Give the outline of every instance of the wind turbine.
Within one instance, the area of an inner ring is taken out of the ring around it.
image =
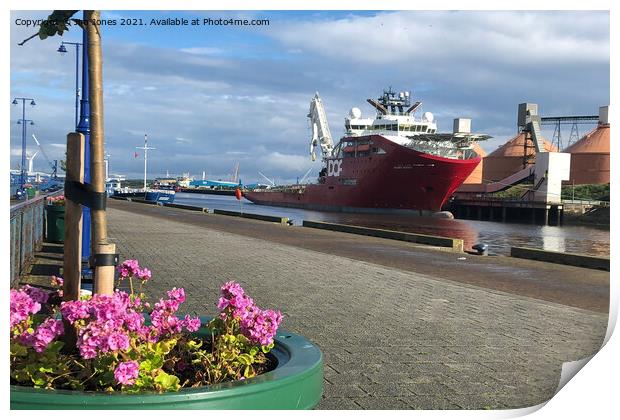
[[[26,158],[28,162],[28,174],[32,174],[34,172],[33,167],[33,163],[34,159],[39,152],[35,150],[34,154],[30,155],[26,151]]]

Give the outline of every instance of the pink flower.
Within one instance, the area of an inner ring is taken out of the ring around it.
[[[125,334],[118,332],[116,332],[109,335],[107,340],[107,344],[110,351],[126,350],[130,348],[129,337]]]
[[[167,292],[169,298],[179,303],[179,304],[184,302],[185,300],[185,292],[183,288],[181,288],[177,289],[176,287],[171,290]]]
[[[199,317],[193,318],[190,317],[190,315],[185,315],[184,321],[183,323],[186,329],[190,332],[194,332],[198,330],[200,328],[201,322]]]
[[[136,272],[137,277],[144,282],[145,282],[151,279],[152,272],[147,268],[145,267]]]
[[[119,363],[114,372],[114,376],[118,383],[124,385],[134,385],[135,381],[139,374],[139,365],[137,362],[132,360],[133,361],[123,362]]]
[[[124,321],[126,328],[130,331],[139,331],[143,325],[145,320],[143,315],[134,311],[131,311],[126,314]]]
[[[60,311],[63,317],[67,320],[72,323],[80,319],[87,319],[90,315],[90,301],[85,301],[80,300],[76,301],[66,301],[61,303]]]
[[[41,324],[37,329],[35,334],[36,338],[36,341],[34,345],[35,350],[40,353],[44,351],[50,343],[56,339],[56,337],[60,336],[64,333],[64,329],[62,321],[49,318]]]
[[[140,269],[139,264],[137,260],[125,260],[116,268],[122,278],[132,277],[138,273]]]
[[[64,333],[64,328],[61,320],[56,320],[52,318],[48,318],[32,333],[25,331],[17,338],[22,345],[33,347],[37,353],[43,352],[51,342]]]
[[[36,314],[41,308],[41,304],[30,296],[30,295],[20,288],[20,290],[10,289],[10,325],[11,329],[21,322],[26,320],[32,314]]]
[[[57,287],[62,287],[64,284],[64,279],[61,277],[56,276],[52,275],[51,278],[51,285]]]
[[[220,319],[225,321],[231,316],[239,321],[240,331],[254,343],[264,345],[268,345],[272,343],[282,318],[281,313],[271,310],[261,310],[245,292],[239,284],[234,282],[227,282],[221,288],[221,296],[218,302],[218,308],[223,311],[220,315]]]
[[[49,298],[49,293],[39,288],[28,285],[24,285],[21,290],[27,294],[35,301],[42,304],[47,302]]]

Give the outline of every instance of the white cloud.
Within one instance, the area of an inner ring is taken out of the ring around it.
[[[189,47],[187,48],[181,48],[180,51],[183,52],[191,54],[200,55],[213,55],[218,54],[222,52],[222,49],[215,47]]]
[[[258,166],[273,172],[277,171],[290,172],[300,172],[300,177],[312,164],[309,156],[305,156],[290,154],[285,154],[278,152],[272,152],[258,158]]]
[[[413,62],[432,64],[433,60],[439,59],[456,67],[466,67],[477,61],[501,63],[512,65],[536,64],[537,60],[559,63],[574,62],[577,55],[582,62],[606,62],[609,57],[609,40],[608,36],[609,16],[603,13],[591,14],[564,12],[440,12],[408,11],[383,13],[372,17],[360,16],[326,21],[292,22],[274,26],[269,34],[291,49],[302,49],[333,58],[349,60],[353,63],[370,63],[378,65],[406,65]]]
[[[104,40],[105,148],[113,155],[111,166],[116,173],[140,173],[142,159],[133,159],[134,146],[142,145],[144,132],[149,133],[149,144],[157,148],[149,161],[149,170],[154,176],[162,171],[227,174],[239,160],[244,181],[258,180],[257,170],[274,177],[292,179],[305,173],[311,163],[306,154],[309,134],[306,115],[310,98],[317,89],[322,95],[335,141],[343,132],[343,118],[352,106],[362,107],[365,116],[373,112],[364,99],[380,94],[381,88],[410,89],[439,120],[441,130],[451,130],[452,117],[472,117],[474,129],[497,137],[483,146],[489,151],[515,133],[516,104],[526,101],[538,102],[544,115],[563,115],[596,113],[599,102],[609,101],[609,14],[600,12],[387,12],[372,17],[355,15],[335,20],[320,14],[288,19],[283,13],[273,17],[274,24],[251,39],[252,51],[261,53],[244,55],[250,49],[241,41],[246,31],[234,40],[218,40],[217,47],[197,43],[189,35],[174,47],[162,46],[156,38],[125,39],[117,33]],[[11,96],[35,97],[38,106],[26,110],[51,159],[62,158],[66,134],[73,128],[74,69],[75,59],[72,52],[63,56],[55,52],[61,40],[58,36],[42,41],[34,39],[21,48],[15,45],[33,31],[11,26]],[[20,152],[11,159],[14,168],[20,154],[21,133],[14,123],[22,111],[11,107],[11,146]],[[73,29],[62,38],[71,42],[81,40],[81,31]],[[49,12],[13,12],[31,18],[45,18]]]

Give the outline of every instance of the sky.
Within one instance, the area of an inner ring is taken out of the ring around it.
[[[187,173],[198,178],[229,179],[237,162],[241,180],[246,183],[262,181],[259,171],[280,183],[292,182],[310,170],[310,178],[317,176],[322,164],[309,160],[310,131],[307,116],[310,99],[317,90],[323,99],[332,133],[336,141],[344,132],[344,118],[352,107],[360,107],[364,116],[375,115],[366,98],[377,98],[385,87],[412,92],[412,98],[423,102],[421,111],[434,113],[440,131],[451,132],[454,117],[472,118],[472,130],[494,136],[481,145],[489,153],[516,134],[517,105],[522,102],[537,102],[542,116],[597,115],[599,106],[609,104],[610,86],[609,12],[602,11],[345,11],[104,11],[101,17],[118,21],[116,26],[102,26],[105,142],[112,173],[134,178],[143,176],[142,154],[135,158],[136,146],[142,146],[145,132],[149,140],[149,178]],[[16,44],[37,30],[16,24],[16,19],[43,19],[50,11],[11,12],[10,96],[34,98],[37,106],[27,106],[26,117],[36,124],[28,127],[28,149],[31,154],[37,148],[30,135],[34,132],[51,160],[63,158],[67,133],[74,129],[75,49],[64,55],[57,52],[61,41],[81,42],[81,30],[75,26],[62,37],[29,40],[23,47]],[[172,26],[150,25],[151,19],[232,18],[269,19],[269,26]],[[10,116],[11,169],[18,169],[21,157],[21,106],[12,106]],[[34,170],[49,171],[47,161],[39,154],[34,161]],[[120,19],[142,19],[144,26],[119,26]]]

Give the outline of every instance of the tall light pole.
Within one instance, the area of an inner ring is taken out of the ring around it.
[[[25,119],[25,105],[26,101],[30,101],[31,107],[36,105],[34,99],[30,98],[17,97],[11,102],[16,106],[21,99],[22,103],[22,118],[16,122],[19,124],[22,124],[22,149],[21,162],[20,183],[20,187],[17,193],[18,198],[23,198],[25,190],[24,191],[24,186],[26,179],[26,172],[25,168],[26,164],[26,126],[28,122],[32,125],[34,125],[34,121]]]
[[[86,28],[82,28],[82,80],[80,104],[80,117],[75,131],[84,135],[84,183],[90,184],[91,180],[90,167],[90,124],[89,83],[88,76],[89,72],[88,49],[88,36]],[[87,261],[91,255],[91,212],[89,207],[82,207],[83,218],[82,241],[82,258]],[[86,19],[86,10],[83,14],[84,21]],[[79,90],[76,85],[76,92]],[[77,52],[76,54],[76,64],[77,62]],[[77,77],[77,69],[76,71],[76,79]]]
[[[79,83],[78,85],[79,75],[79,47],[83,45],[82,43],[69,42],[63,41],[57,51],[62,54],[68,53],[65,45],[74,45],[76,54],[76,63],[75,68],[76,72],[75,77],[75,127],[77,132],[78,122],[78,104],[80,96]]]
[[[139,149],[144,151],[144,189],[146,193],[147,185],[147,156],[148,150],[155,150],[155,148],[147,147],[147,134],[145,134],[144,137],[144,146],[142,147],[137,147],[136,145],[136,149]]]

